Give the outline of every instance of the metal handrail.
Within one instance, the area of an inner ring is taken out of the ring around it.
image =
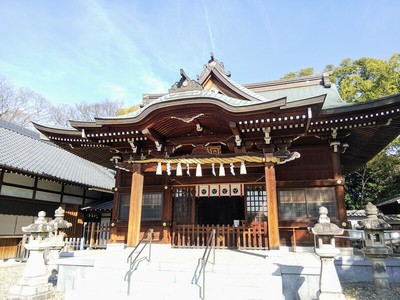
[[[206,285],[205,274],[205,269],[209,260],[209,255],[210,257],[211,250],[213,250],[213,259],[212,264],[215,264],[215,254],[216,242],[215,238],[216,230],[212,229],[211,233],[207,241],[206,247],[203,254],[202,258],[199,258],[198,264],[195,271],[194,275],[192,279],[192,284],[195,283],[197,284],[200,278],[201,273],[202,275],[203,287],[201,288],[200,286],[200,298],[204,300],[205,300],[205,289]]]
[[[128,281],[127,294],[129,297],[130,293],[131,277],[134,270],[135,263],[137,262],[140,255],[148,244],[149,244],[149,250],[148,261],[151,262],[151,246],[153,235],[154,230],[150,228],[147,232],[147,235],[143,235],[142,239],[141,239],[132,251],[127,258],[127,263],[129,263],[129,268],[125,276],[124,281]],[[138,253],[134,259],[132,259],[134,253],[146,237],[150,237],[149,238]]]

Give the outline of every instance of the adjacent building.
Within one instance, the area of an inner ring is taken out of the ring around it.
[[[40,139],[39,133],[26,129],[0,119],[0,240],[0,258],[7,258],[15,256],[15,248],[21,239],[23,233],[21,228],[32,223],[39,211],[45,211],[48,217],[53,218],[55,210],[61,205],[65,211],[65,219],[73,223],[73,227],[67,230],[67,234],[71,237],[81,237],[84,220],[84,215],[80,208],[94,202],[109,201],[113,198],[114,176],[112,171],[68,152],[53,143]]]

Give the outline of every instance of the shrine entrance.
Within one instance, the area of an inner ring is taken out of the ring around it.
[[[197,197],[194,187],[175,188],[173,194],[173,209],[172,246],[185,248],[192,247],[204,247],[212,229],[216,230],[217,239],[216,244],[217,248],[265,249],[268,249],[268,228],[266,214],[267,210],[265,188],[264,186],[259,185],[246,187],[246,192],[238,196],[215,196]],[[234,220],[240,221],[235,224]]]
[[[244,220],[245,218],[244,197],[200,197],[196,199],[196,208],[195,210],[196,214],[195,223],[201,225],[234,225],[234,220]]]

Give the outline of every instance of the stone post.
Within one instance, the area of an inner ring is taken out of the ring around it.
[[[346,300],[342,292],[342,288],[338,277],[334,263],[334,257],[340,255],[340,250],[335,247],[335,243],[334,236],[343,234],[343,230],[336,225],[331,223],[329,217],[327,216],[328,212],[327,208],[320,206],[319,211],[320,216],[317,224],[309,230],[317,237],[318,244],[315,250],[316,254],[320,257],[321,261],[320,279],[319,286],[318,299],[341,299]]]
[[[44,256],[45,250],[49,249],[50,246],[49,241],[49,234],[53,231],[53,227],[46,221],[45,217],[46,213],[43,211],[38,212],[38,219],[32,224],[26,227],[22,227],[23,232],[30,233],[29,242],[25,245],[26,249],[30,250],[30,254],[25,268],[20,279],[19,279],[17,284],[11,287],[7,299],[18,300],[24,299],[28,300],[51,299],[54,294],[54,289],[52,284],[48,282],[48,276],[44,260]]]
[[[385,262],[387,257],[392,254],[392,250],[386,246],[384,234],[384,230],[390,228],[391,226],[383,220],[378,218],[377,214],[378,212],[376,206],[369,202],[366,206],[365,210],[367,217],[367,219],[360,221],[358,228],[364,230],[364,240],[365,246],[362,250],[365,256],[369,258],[372,264],[373,278],[376,291],[381,294],[388,292],[390,288],[389,283],[389,278],[388,276]]]

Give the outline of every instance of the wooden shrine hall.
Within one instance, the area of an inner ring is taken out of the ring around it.
[[[211,228],[217,228],[217,246],[259,249],[277,249],[281,246],[313,245],[313,238],[306,229],[317,221],[319,206],[327,207],[331,221],[342,227],[347,225],[343,175],[359,168],[378,153],[400,134],[400,94],[363,103],[349,104],[342,101],[334,84],[324,75],[242,85],[233,81],[221,62],[211,57],[196,80],[192,80],[181,70],[181,77],[166,94],[145,94],[141,109],[125,115],[96,119],[92,122],[70,121],[71,128],[55,128],[40,124],[34,126],[51,141],[75,154],[116,171],[112,217],[111,242],[135,245],[148,228],[154,228],[155,239],[176,247],[203,247]]]

